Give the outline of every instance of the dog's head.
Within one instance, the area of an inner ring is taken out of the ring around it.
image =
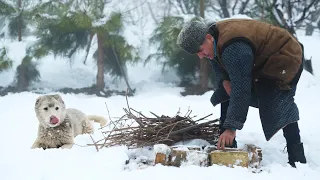
[[[64,121],[66,114],[65,115],[65,110],[66,108],[63,100],[61,96],[57,94],[53,95],[48,95],[40,96],[36,99],[35,106],[35,112],[40,124],[46,127],[55,127],[59,125]]]

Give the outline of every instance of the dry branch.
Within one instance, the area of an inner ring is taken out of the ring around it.
[[[97,152],[99,152],[99,151],[98,147],[96,143],[91,135],[92,134],[89,134],[91,139],[92,139],[93,142],[96,148]]]
[[[119,119],[115,121],[111,121],[110,114],[109,117],[111,122],[105,127],[109,127],[110,130],[104,131],[103,134],[109,134],[93,144],[97,147],[99,144],[100,148],[118,145],[124,145],[130,148],[136,148],[146,146],[152,146],[161,143],[170,146],[178,142],[193,139],[202,139],[207,141],[210,143],[216,143],[219,135],[219,119],[209,120],[204,120],[213,114],[210,114],[197,120],[193,120],[190,116],[192,110],[188,109],[188,112],[184,116],[180,116],[180,107],[175,116],[172,117],[163,115],[160,116],[153,112],[149,111],[154,117],[148,117],[136,110],[130,107],[126,95],[127,109],[123,108],[125,114]],[[134,115],[132,112],[138,113]]]
[[[109,124],[110,130],[103,131],[104,134],[108,134],[105,138],[100,140],[95,143],[102,147],[108,147],[118,145],[124,145],[129,147],[127,148],[136,148],[146,146],[152,146],[156,144],[161,143],[166,144],[170,146],[178,142],[187,140],[196,139],[202,139],[207,141],[210,143],[214,143],[217,141],[219,134],[219,130],[218,125],[219,119],[209,120],[204,120],[213,114],[210,114],[197,120],[193,120],[190,116],[191,110],[188,111],[185,116],[179,116],[178,114],[172,117],[166,116],[165,115],[159,116],[152,112],[150,112],[154,117],[148,117],[137,111],[132,108],[128,107],[131,111],[124,108],[126,114],[122,116],[123,117]],[[132,121],[121,125],[121,127],[118,125],[120,121],[123,121],[123,119],[132,120]],[[97,144],[103,140],[104,142],[103,144]],[[136,111],[137,115],[131,113]],[[112,124],[114,127],[112,128]]]

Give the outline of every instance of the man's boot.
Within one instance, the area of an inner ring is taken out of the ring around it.
[[[288,158],[289,162],[288,162],[292,167],[296,168],[295,162],[299,162],[304,164],[307,163],[306,158],[304,152],[304,150],[303,143],[296,143],[298,144],[288,145],[287,148],[288,154]]]
[[[295,164],[295,162],[306,163],[306,157],[305,157],[303,144],[301,141],[300,132],[298,124],[298,122],[293,123],[287,125],[287,126],[283,128],[284,136],[286,140],[287,144],[288,158],[289,162],[288,162],[292,167],[296,167]]]

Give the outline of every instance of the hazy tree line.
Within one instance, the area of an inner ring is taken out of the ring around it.
[[[97,47],[93,55],[97,65],[96,83],[92,89],[101,90],[107,88],[104,79],[105,74],[109,74],[116,78],[124,78],[130,90],[130,82],[126,75],[126,66],[128,62],[142,62],[147,63],[152,59],[166,59],[163,63],[163,69],[174,68],[181,79],[179,86],[190,87],[200,93],[207,91],[210,83],[214,81],[214,76],[206,60],[201,60],[196,56],[187,54],[176,46],[176,37],[186,20],[180,15],[194,15],[206,18],[206,14],[216,14],[221,18],[226,18],[238,14],[244,14],[252,18],[268,22],[284,28],[295,36],[297,30],[304,30],[306,35],[312,35],[315,30],[320,30],[320,0],[158,0],[157,3],[163,7],[163,11],[152,8],[153,1],[143,0],[136,1],[138,6],[145,6],[157,25],[149,41],[150,45],[158,45],[157,53],[149,55],[146,59],[140,57],[137,49],[129,45],[126,39],[120,33],[128,23],[132,22],[129,17],[123,13],[130,14],[134,9],[124,12],[115,11],[107,18],[105,6],[113,0],[53,0],[49,1],[9,0],[0,0],[0,38],[10,37],[18,42],[28,36],[35,36],[38,40],[26,50],[26,56],[21,60],[21,64],[15,69],[15,88],[20,91],[27,90],[30,84],[41,79],[41,75],[38,70],[36,61],[50,54],[70,58],[79,50],[85,50],[86,54],[83,58],[78,60],[86,63],[93,38],[97,38]],[[12,68],[12,60],[8,57],[6,48],[0,46],[0,73]],[[311,59],[305,69],[312,73]]]

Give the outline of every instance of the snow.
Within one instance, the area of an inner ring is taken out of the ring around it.
[[[154,146],[154,152],[156,153],[160,153],[164,154],[168,156],[169,155],[171,151],[170,147],[164,144],[157,144],[155,145]]]
[[[217,178],[225,180],[232,179],[256,180],[277,179],[289,180],[302,179],[315,180],[320,178],[320,140],[319,136],[320,122],[317,116],[320,105],[319,89],[320,75],[320,57],[318,50],[320,37],[317,33],[311,37],[304,37],[300,31],[297,38],[305,45],[307,59],[312,56],[315,75],[311,75],[307,72],[303,72],[295,100],[300,110],[301,119],[299,124],[308,164],[297,164],[297,169],[291,168],[287,163],[287,155],[284,150],[286,144],[281,130],[267,143],[264,137],[257,109],[250,108],[246,123],[241,131],[237,131],[238,146],[242,147],[246,144],[255,144],[262,148],[263,158],[262,163],[264,171],[256,174],[245,168],[239,167],[231,168],[215,165],[208,167],[198,167],[204,158],[191,153],[189,161],[179,168],[158,165],[150,167],[139,162],[153,161],[155,154],[147,148],[130,151],[125,146],[120,146],[100,149],[98,153],[94,146],[86,147],[93,142],[89,135],[80,135],[75,138],[76,145],[70,150],[54,149],[29,149],[37,136],[38,123],[33,107],[38,94],[27,92],[0,97],[1,123],[0,140],[1,144],[0,157],[0,180],[54,180],[87,179],[94,180],[109,179],[126,180],[131,179],[148,180],[152,179],[157,180],[182,178],[186,179],[212,179]],[[212,91],[200,96],[191,96],[183,97],[179,94],[182,89],[173,85],[178,79],[174,72],[161,73],[162,66],[154,62],[145,66],[141,64],[132,65],[128,66],[128,75],[131,86],[137,89],[136,96],[128,98],[130,106],[148,116],[152,116],[149,111],[159,114],[174,116],[180,107],[181,112],[186,112],[192,108],[192,114],[201,118],[213,112],[212,119],[220,116],[220,106],[213,107],[210,102]],[[31,86],[44,88],[45,93],[63,87],[87,87],[95,83],[96,69],[92,56],[93,51],[96,46],[96,41],[93,41],[86,65],[83,64],[83,52],[79,52],[73,59],[82,59],[71,66],[66,59],[50,56],[38,60],[42,81]],[[109,98],[103,98],[94,96],[67,94],[60,94],[68,107],[77,108],[88,114],[104,115],[108,120],[108,114],[105,104],[107,104],[111,117],[119,117],[124,114],[123,107],[127,106],[124,96],[113,96]],[[141,56],[145,57],[155,51],[154,47],[148,45],[148,40],[154,28],[155,23],[151,17],[144,14],[149,9],[146,5],[138,7],[132,15],[133,21],[144,19],[135,25],[127,25],[123,33],[132,45],[140,48]],[[20,63],[25,54],[25,48],[35,39],[27,38],[20,42],[5,40],[1,40],[1,44],[9,48],[8,56],[14,60],[13,69],[0,74],[0,86],[8,86],[13,80],[14,70]],[[109,87],[122,90],[126,88],[125,84],[122,79],[115,82],[108,76],[104,79]],[[92,136],[95,141],[103,138],[99,125],[95,122],[95,132]],[[195,146],[208,145],[202,140],[192,140],[177,145],[187,144]],[[149,3],[154,7],[163,7],[154,0]],[[125,166],[126,160],[133,157],[137,158]],[[162,11],[158,10],[154,12],[157,18],[161,16]],[[167,150],[160,145],[156,147],[157,151]],[[238,15],[233,18],[247,18],[242,15]],[[143,1],[134,1],[139,5]]]
[[[239,167],[231,168],[214,165],[210,167],[198,167],[201,156],[197,158],[192,158],[180,168],[166,167],[159,165],[147,168],[137,162],[125,166],[125,161],[135,154],[137,161],[150,161],[155,155],[145,149],[141,149],[133,153],[123,146],[101,149],[98,153],[94,146],[84,147],[93,142],[87,134],[76,137],[76,144],[71,150],[53,149],[45,150],[39,149],[31,150],[30,148],[37,135],[37,122],[33,107],[37,94],[27,92],[18,94],[12,94],[2,97],[0,105],[2,121],[2,129],[0,133],[0,140],[2,144],[0,159],[0,179],[52,180],[57,179],[99,179],[103,178],[118,179],[168,179],[184,175],[185,179],[204,178],[212,178],[223,175],[223,179],[267,179],[271,178],[284,179],[318,179],[320,175],[320,151],[318,135],[320,124],[315,115],[318,111],[319,104],[318,87],[318,81],[309,74],[304,72],[296,98],[301,114],[300,126],[302,139],[304,143],[306,156],[308,160],[308,165],[298,164],[298,169],[293,169],[287,165],[287,154],[283,152],[285,142],[281,131],[277,133],[271,141],[266,142],[262,131],[257,110],[250,107],[247,121],[243,129],[237,132],[239,147],[249,142],[262,147],[263,157],[262,163],[266,170],[255,175],[247,169]],[[129,97],[129,105],[149,116],[149,110],[158,114],[174,115],[179,107],[183,113],[189,108],[193,110],[192,114],[202,117],[210,113],[214,114],[214,118],[219,117],[219,106],[213,108],[209,101],[212,91],[200,96],[189,96],[185,97],[179,96],[179,88],[159,87],[149,87],[149,92],[140,91],[135,97]],[[108,117],[105,106],[107,102],[111,117],[119,117],[124,114],[122,108],[126,106],[125,98],[121,96],[114,96],[107,99],[93,96],[61,94],[65,101],[67,107],[78,108],[89,114],[98,114]],[[96,131],[93,137],[95,141],[102,138],[98,124],[94,124]],[[188,142],[195,145],[205,143],[200,141]],[[140,76],[141,71],[137,71],[135,76]]]
[[[200,166],[204,166],[207,162],[207,154],[205,153],[200,153],[196,151],[187,151],[186,161],[181,163],[181,167],[185,167],[193,165]]]
[[[246,15],[241,14],[237,14],[235,15],[234,15],[228,18],[222,18],[220,20],[220,18],[216,20],[219,21],[233,19],[252,19],[252,18]]]

